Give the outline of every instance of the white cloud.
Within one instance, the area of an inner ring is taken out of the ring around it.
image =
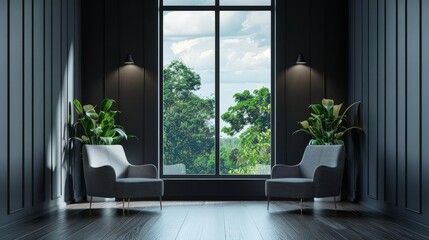
[[[191,40],[187,40],[175,42],[171,45],[171,48],[174,54],[176,55],[180,54],[185,51],[190,51],[195,45],[199,44],[199,39],[189,39]]]
[[[195,38],[186,40],[171,42],[170,49],[172,53],[172,56],[169,56],[164,59],[165,63],[167,63],[175,58],[179,58],[183,60],[185,64],[196,70],[202,71],[207,70],[214,70],[215,64],[215,56],[214,47],[215,49],[214,41],[215,43],[214,37],[203,37],[199,38]],[[170,42],[167,42],[168,45]]]
[[[221,66],[222,70],[231,71],[241,71],[270,68],[271,64],[271,48],[268,46],[259,46],[258,41],[249,37],[244,38],[236,38],[222,39],[220,48],[221,52]]]
[[[165,37],[170,37],[193,36],[214,36],[215,28],[215,24],[214,13],[210,11],[174,11],[172,12],[168,12],[164,14],[163,25],[163,33]]]

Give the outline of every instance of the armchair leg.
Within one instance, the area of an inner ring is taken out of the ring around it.
[[[336,196],[332,197],[334,198],[334,205],[336,211],[337,209]]]
[[[303,205],[303,201],[304,200],[300,199],[300,207],[301,205],[300,211],[301,216],[302,215]]]
[[[268,197],[267,204],[267,211],[269,211],[270,199],[269,195]]]
[[[123,205],[123,215],[125,215],[125,201],[124,197],[122,201]]]
[[[162,199],[161,195],[159,199],[160,201],[160,210],[162,210]]]
[[[90,202],[89,206],[90,214],[92,213],[92,204],[93,196],[90,196]]]

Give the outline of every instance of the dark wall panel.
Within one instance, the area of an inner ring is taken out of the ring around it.
[[[53,0],[52,3],[52,84],[51,82],[52,90],[52,100],[51,105],[52,113],[51,140],[52,142],[51,155],[52,153],[50,166],[51,170],[51,200],[60,197],[61,180],[60,175],[61,167],[58,162],[61,161],[61,147],[60,143],[61,121],[61,82],[62,78],[61,59],[61,13],[61,0]]]
[[[8,212],[13,213],[24,209],[24,177],[23,134],[23,68],[23,0],[17,0],[15,1],[11,1],[9,8],[10,12],[9,57],[9,131],[9,170],[8,174],[9,180],[9,196],[9,207]]]
[[[64,189],[64,172],[71,170],[68,164],[68,123],[67,106],[73,96],[72,89],[67,86],[72,85],[80,79],[74,77],[68,77],[67,73],[70,69],[68,63],[80,49],[72,49],[68,38],[80,31],[80,27],[70,29],[68,25],[68,17],[73,13],[69,7],[70,3],[74,5],[79,0],[0,0],[0,97],[2,113],[0,117],[0,130],[3,134],[0,138],[0,189],[0,226],[64,204],[64,202],[74,200],[65,198]]]
[[[24,149],[23,153],[24,157],[23,161],[25,165],[31,165],[29,166],[24,166],[24,193],[32,193],[32,182],[27,180],[32,179],[33,155],[32,147],[33,125],[33,38],[32,34],[33,28],[33,0],[23,0],[24,8],[23,12],[24,20],[24,28],[23,37],[24,41],[23,52],[24,50],[23,59],[24,64],[23,68],[24,72],[23,91],[23,132],[24,130],[23,139]],[[31,206],[33,195],[28,196],[24,196],[24,206]]]
[[[52,175],[51,171],[52,161],[52,138],[51,134],[52,126],[52,75],[52,49],[52,0],[45,0],[45,14],[44,12],[45,20],[44,31],[45,35],[44,37],[45,41],[44,64],[44,127],[44,145],[45,163],[43,167],[46,169],[45,174],[45,184],[43,187],[44,189],[45,199],[51,199],[51,194],[52,188],[51,183]]]
[[[386,3],[386,84],[385,91],[386,111],[385,115],[386,119],[385,127],[386,131],[386,138],[385,175],[385,182],[387,182],[385,192],[385,200],[390,203],[396,204],[396,192],[397,186],[396,182],[397,178],[396,174],[397,158],[396,144],[397,140],[397,129],[396,118],[397,114],[396,110],[397,108],[396,104],[397,92],[396,85],[397,87],[397,74],[396,31],[396,23],[397,19],[396,12],[396,0],[387,0]]]
[[[420,167],[421,169],[420,160],[420,126],[420,118],[421,114],[420,101],[421,88],[420,83],[420,56],[421,52],[420,45],[420,11],[419,0],[408,0],[407,3],[407,84],[407,111],[407,150],[406,173],[406,208],[412,211],[419,212],[421,211],[420,206],[421,197],[420,193]]]
[[[158,91],[153,90],[158,88],[159,81],[158,80],[159,67],[158,56],[159,52],[157,47],[152,47],[158,45],[158,37],[146,37],[158,32],[158,25],[156,23],[158,19],[158,1],[143,1],[144,20],[143,23],[144,34],[143,35],[144,39],[143,49],[144,57],[143,61],[144,65],[144,116],[143,124],[144,126],[142,138],[144,136],[143,143],[144,147],[143,154],[144,154],[143,161],[145,163],[151,163],[157,165],[159,160],[158,141],[158,128],[154,127],[159,125],[159,109],[157,104],[155,104],[159,98]]]
[[[44,76],[44,19],[44,9],[43,0],[36,0],[34,6],[34,40],[33,44],[34,48],[34,60],[33,65],[34,75],[33,84],[33,109],[35,109],[33,112],[33,158],[34,156],[33,165],[33,194],[34,192],[33,204],[37,205],[41,203],[45,200],[45,195],[44,191],[45,185],[44,149]]]
[[[104,81],[105,72],[104,74],[104,28],[104,4],[108,1],[100,0],[95,0],[93,1],[82,1],[82,20],[84,24],[82,27],[82,38],[85,38],[82,42],[82,52],[83,54],[81,66],[82,65],[82,100],[84,103],[99,104],[104,97],[105,88]]]
[[[429,56],[429,32],[428,28],[429,18],[429,2],[420,0],[379,0],[369,2],[368,8],[354,8],[355,14],[350,16],[350,20],[356,25],[365,25],[365,20],[359,17],[368,18],[368,28],[362,27],[362,32],[350,30],[350,37],[356,42],[368,38],[368,49],[363,43],[362,48],[352,45],[350,50],[352,62],[362,59],[364,65],[368,63],[368,89],[362,88],[362,93],[349,97],[355,101],[364,99],[368,96],[369,112],[361,111],[363,119],[368,118],[369,126],[367,134],[363,134],[360,141],[354,140],[351,146],[358,152],[364,152],[363,143],[369,141],[369,154],[367,160],[364,154],[357,161],[368,161],[368,166],[363,168],[363,173],[361,197],[363,203],[373,208],[403,219],[407,219],[429,226],[428,210],[429,206],[428,195],[426,190],[429,186],[429,179],[424,173],[428,171],[428,160],[427,140],[429,136],[429,131],[426,123],[428,118],[428,100],[426,94],[429,84],[427,67]],[[360,88],[359,83],[352,80],[359,76],[359,70],[365,75],[365,68],[359,68],[354,64],[350,64],[352,75],[349,81],[350,88],[355,89]],[[353,0],[359,2],[365,5],[366,0]],[[367,58],[363,57],[367,50],[369,54]]]
[[[121,114],[120,117],[120,122],[129,133],[137,136],[140,140],[125,141],[123,145],[130,162],[135,164],[139,164],[143,163],[143,143],[145,140],[143,131],[144,121],[144,77],[143,64],[143,45],[144,41],[143,34],[143,18],[144,14],[140,14],[143,8],[143,1],[136,0],[121,1],[120,12],[121,19],[119,27],[120,31],[120,59],[121,59],[119,71],[119,101]],[[123,62],[128,54],[132,54],[135,65],[130,65],[124,66]]]
[[[8,194],[7,186],[8,182],[8,150],[9,146],[8,141],[8,135],[7,133],[9,128],[8,125],[8,81],[9,83],[8,74],[8,27],[8,0],[0,0],[0,110],[1,108],[4,114],[0,114],[0,132],[4,134],[0,134],[0,196],[7,196]],[[4,197],[0,199],[0,215],[3,216],[7,214],[7,205],[8,199]]]
[[[370,0],[364,0],[362,3],[362,97],[360,107],[361,111],[360,118],[361,126],[363,130],[360,134],[361,139],[362,155],[361,155],[364,160],[360,162],[361,165],[358,172],[361,174],[361,179],[357,179],[361,185],[360,186],[361,193],[362,192],[368,193],[368,184],[363,180],[368,179],[368,172],[362,169],[368,169],[369,149],[369,138],[368,140],[369,132],[369,120],[368,116],[369,110],[369,56],[369,22],[368,11],[369,5]],[[355,194],[359,195],[358,189]]]
[[[286,4],[286,51],[287,54],[286,65],[290,67],[286,70],[285,87],[286,88],[284,93],[286,98],[285,103],[286,103],[285,110],[289,115],[286,119],[286,154],[285,159],[276,159],[279,163],[283,161],[288,164],[296,164],[300,162],[304,148],[308,143],[308,137],[301,134],[292,135],[293,132],[298,129],[297,121],[305,119],[308,114],[308,107],[311,102],[311,80],[310,76],[312,59],[306,59],[309,65],[295,65],[298,54],[301,53],[305,56],[310,56],[310,51],[309,47],[310,41],[310,35],[309,30],[311,25],[309,21],[310,17],[310,0],[305,1],[287,1]],[[290,13],[300,13],[301,17],[297,19],[294,14],[287,14],[290,10]]]
[[[407,109],[406,104],[406,64],[406,0],[398,0],[397,4],[397,117],[397,167],[397,196],[405,196],[405,170],[404,172],[407,157],[406,156],[406,121],[407,117],[406,110]],[[403,197],[397,198],[399,207],[405,207],[405,198]]]
[[[377,155],[378,161],[378,194],[381,199],[385,199],[384,192],[384,179],[385,171],[384,173],[385,165],[385,110],[385,72],[386,74],[385,63],[386,57],[385,52],[386,48],[385,43],[385,0],[378,0],[378,31],[377,29],[378,37],[378,58],[377,56],[378,61],[377,65],[378,69],[377,79],[378,87],[377,97],[378,111],[377,110],[378,118],[378,151]],[[356,53],[359,55],[359,52]]]
[[[368,14],[369,22],[369,65],[369,81],[368,98],[370,103],[369,106],[369,115],[373,117],[369,117],[369,131],[367,134],[369,142],[368,170],[367,168],[368,176],[367,182],[368,190],[367,195],[374,199],[378,199],[378,155],[377,157],[378,149],[378,120],[377,116],[378,112],[377,98],[378,87],[377,80],[378,70],[377,63],[378,55],[377,48],[378,44],[377,23],[377,1],[370,1],[369,4]]]
[[[422,192],[422,212],[426,214],[429,210],[429,191],[427,191],[427,186],[429,186],[429,174],[427,174],[429,171],[429,148],[426,146],[429,146],[429,124],[427,124],[429,121],[429,95],[426,93],[429,89],[429,24],[429,1],[422,1],[421,10],[422,15],[421,18],[421,54],[421,62],[422,70],[421,77],[422,81],[421,85],[422,93],[421,102],[422,116],[421,120],[422,124],[421,141],[422,148],[421,159],[422,163],[421,172],[426,174],[422,174],[422,185],[426,188]]]

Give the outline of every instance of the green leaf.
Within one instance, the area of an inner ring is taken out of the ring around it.
[[[83,108],[84,111],[87,112],[95,112],[94,106],[90,105],[84,105]]]
[[[101,141],[105,144],[103,145],[112,145],[112,144],[114,140],[112,137],[100,137]]]
[[[114,100],[106,98],[106,99],[103,100],[101,104],[101,111],[107,112],[107,110],[108,112],[114,102]]]
[[[82,106],[78,99],[74,99],[73,102],[74,108],[76,112],[79,116],[82,116],[83,115],[83,111]]]

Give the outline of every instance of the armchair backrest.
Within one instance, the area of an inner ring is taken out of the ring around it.
[[[338,171],[343,171],[344,165],[344,145],[308,145],[305,150],[300,164],[301,176],[305,178],[313,178],[316,168],[321,165],[329,167],[338,167]]]
[[[120,145],[85,145],[84,153],[87,160],[88,167],[96,168],[103,166],[110,166],[114,169],[116,177],[117,178],[123,177],[127,175],[127,170],[129,163],[127,160],[123,147]]]

